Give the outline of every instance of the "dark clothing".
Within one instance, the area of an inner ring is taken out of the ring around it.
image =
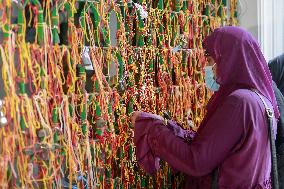
[[[273,81],[276,83],[277,87],[281,92],[284,97],[284,54],[281,55],[275,58],[269,62],[269,67],[272,77]]]
[[[279,187],[280,189],[284,189],[284,95],[284,54],[282,55],[277,57],[270,61],[269,66],[272,76],[272,77],[275,82],[273,82],[273,88],[278,106],[279,111],[280,115],[277,127],[276,147],[277,153],[278,175],[279,173]]]

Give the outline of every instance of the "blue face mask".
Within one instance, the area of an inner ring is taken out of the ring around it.
[[[213,66],[206,66],[205,68],[204,66],[205,76],[205,83],[208,88],[212,91],[214,92],[219,90],[220,85],[217,83],[214,77]]]

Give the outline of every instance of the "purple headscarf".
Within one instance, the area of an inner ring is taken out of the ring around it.
[[[208,119],[210,117],[226,96],[235,90],[243,88],[250,89],[255,88],[273,104],[275,117],[278,118],[279,114],[275,97],[272,87],[272,78],[268,66],[257,42],[251,34],[240,27],[226,26],[227,27],[218,28],[202,42],[205,49],[217,64],[217,81],[220,85],[220,89],[214,93],[207,106],[207,115],[203,123],[204,126]]]

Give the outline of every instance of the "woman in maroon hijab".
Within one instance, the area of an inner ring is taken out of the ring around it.
[[[168,162],[174,169],[187,174],[186,184],[185,188],[190,189],[204,189],[211,188],[212,182],[212,171],[218,169],[217,181],[219,189],[240,189],[271,188],[270,174],[271,170],[270,146],[269,141],[267,120],[263,103],[253,90],[255,90],[263,96],[267,105],[274,110],[274,117],[278,118],[279,114],[272,88],[272,79],[266,62],[258,44],[251,34],[244,30],[238,27],[229,26],[216,29],[212,34],[205,39],[203,43],[206,51],[214,61],[215,75],[216,81],[218,85],[206,108],[207,113],[195,137],[190,141],[184,139],[186,135],[174,122],[169,122],[167,126],[159,116],[142,112],[135,112],[132,117],[132,121],[135,127],[134,140],[136,147],[136,155],[138,163],[147,172],[151,174],[155,172],[159,167],[159,158]],[[276,125],[276,118],[274,121],[274,132]],[[179,132],[173,132],[173,129]]]

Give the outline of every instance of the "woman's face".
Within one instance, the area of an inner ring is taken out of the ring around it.
[[[206,66],[213,66],[213,69],[212,67],[215,77],[217,73],[217,66],[214,60],[211,56],[207,55],[209,56],[206,56],[207,62]]]

